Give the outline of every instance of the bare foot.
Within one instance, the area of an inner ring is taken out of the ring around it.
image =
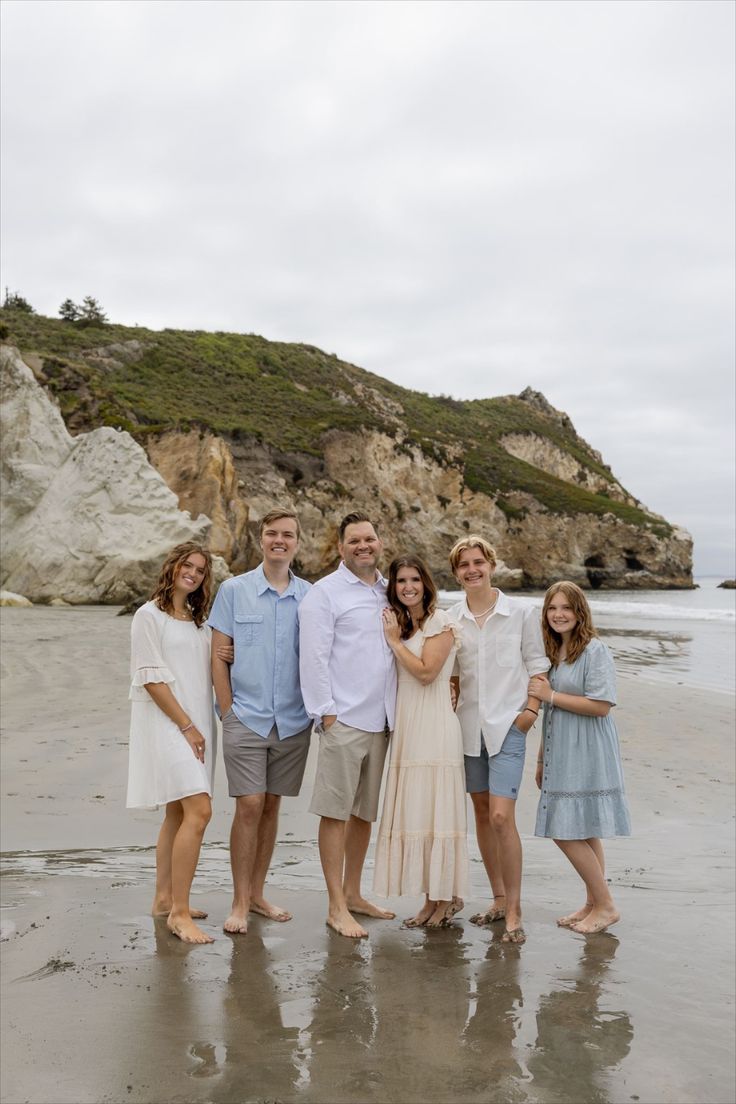
[[[339,934],[351,938],[368,938],[368,932],[353,918],[348,910],[345,909],[339,912],[329,914],[326,922],[329,927]]]
[[[247,909],[243,911],[233,908],[230,914],[224,922],[223,927],[224,931],[233,934],[246,934],[248,924],[247,913]]]
[[[464,907],[464,902],[461,898],[455,897],[451,900],[445,901],[438,901],[436,910],[427,922],[427,928],[437,928],[448,927],[454,915]]]
[[[493,923],[505,918],[505,903],[496,904],[496,902],[505,902],[505,895],[494,895],[493,900],[485,912],[478,912],[470,917],[470,922],[478,926],[486,927]]]
[[[520,945],[526,943],[526,934],[523,927],[519,926],[518,927],[512,928],[507,927],[502,936],[502,942]]]
[[[152,916],[157,917],[168,916],[171,910],[172,904],[171,899],[159,898],[155,898],[151,912]],[[202,910],[192,908],[190,911],[190,916],[195,919],[203,919],[207,918],[208,913]]]
[[[424,926],[435,911],[437,907],[437,902],[432,901],[427,898],[424,905],[416,915],[404,921],[404,926],[409,927],[419,927]]]
[[[395,918],[395,913],[391,911],[383,909],[361,897],[347,900],[347,908],[353,913],[360,915],[364,915],[380,919],[391,919]]]
[[[185,943],[192,944],[206,944],[213,943],[214,939],[199,928],[194,922],[190,916],[184,916],[174,917],[170,914],[167,920],[167,926],[170,932]]]
[[[585,918],[572,925],[570,929],[582,934],[591,934],[603,931],[620,920],[620,913],[614,909],[593,909]]]
[[[249,911],[278,922],[286,922],[292,919],[292,914],[278,906],[272,904],[265,900],[265,897],[251,902]]]
[[[558,918],[557,925],[564,928],[569,928],[574,924],[588,916],[593,908],[592,902],[587,902],[581,908],[567,915]]]

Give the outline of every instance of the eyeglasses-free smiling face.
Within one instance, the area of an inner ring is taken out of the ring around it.
[[[179,567],[173,588],[188,595],[196,591],[204,579],[206,571],[206,560],[200,553],[191,553]]]
[[[561,591],[551,598],[547,607],[547,620],[551,628],[560,635],[572,632],[578,622],[574,611],[569,601]]]
[[[494,566],[485,557],[480,549],[476,547],[463,551],[460,556],[455,569],[455,574],[462,587],[467,591],[482,589],[490,585]]]
[[[415,567],[403,567],[397,572],[395,587],[397,599],[408,609],[416,607],[421,607],[424,594],[424,586],[420,574]]]
[[[345,564],[353,573],[361,577],[369,577],[374,575],[383,546],[371,522],[358,522],[348,525],[345,531],[343,541],[338,544],[339,553]]]
[[[266,526],[261,534],[260,540],[261,546],[266,563],[285,563],[290,564],[296,553],[298,545],[298,534],[295,519],[287,517],[278,518],[272,523]]]

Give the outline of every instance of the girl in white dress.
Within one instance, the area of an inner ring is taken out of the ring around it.
[[[446,611],[436,609],[436,588],[427,568],[418,557],[406,556],[394,560],[389,569],[388,597],[390,605],[383,610],[384,633],[398,663],[398,690],[395,726],[375,863],[374,890],[381,896],[426,894],[424,905],[416,915],[405,922],[409,926],[443,927],[463,906],[468,874],[466,803],[462,733],[452,706],[449,683],[457,650],[457,630]]]
[[[169,930],[186,943],[209,943],[214,940],[194,922],[207,914],[190,908],[189,897],[204,832],[210,818],[216,735],[210,667],[210,629],[205,623],[209,606],[212,558],[207,550],[192,541],[175,546],[165,560],[153,596],[134,615],[131,630],[131,716],[127,808],[167,808],[156,848],[156,887],[152,915],[166,915]]]

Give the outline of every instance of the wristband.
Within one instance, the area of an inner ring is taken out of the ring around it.
[[[180,732],[183,734],[187,732],[190,729],[194,727],[194,723],[192,722],[188,722],[190,723],[185,726],[180,728]]]
[[[555,690],[551,691],[550,706],[554,707],[554,702]]]
[[[531,707],[525,707],[525,709],[521,712],[523,712],[527,711],[532,713],[535,717],[538,717],[539,715],[538,711],[533,710]]]

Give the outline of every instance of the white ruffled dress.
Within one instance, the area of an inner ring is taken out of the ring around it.
[[[131,711],[127,808],[156,808],[169,802],[200,793],[212,794],[216,748],[216,730],[210,669],[210,648],[211,630],[206,625],[199,628],[192,622],[179,621],[161,610],[150,600],[135,613],[131,628]],[[145,683],[168,683],[175,697],[205,738],[205,764],[197,759],[184,735],[156,704],[145,689]]]
[[[380,828],[377,840],[373,890],[382,897],[427,894],[431,900],[446,900],[467,895],[468,879],[467,821],[462,731],[451,704],[449,682],[458,648],[459,629],[444,610],[437,610],[419,631],[403,643],[419,657],[426,639],[450,628],[456,640],[438,677],[425,687],[399,664],[396,718]]]

